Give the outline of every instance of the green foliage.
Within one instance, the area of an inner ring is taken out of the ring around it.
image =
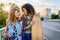
[[[2,12],[1,14],[0,12],[0,28],[4,27],[6,23],[7,14],[6,16],[7,13],[6,12]]]
[[[58,14],[57,16],[54,12],[51,16],[51,19],[59,19]]]

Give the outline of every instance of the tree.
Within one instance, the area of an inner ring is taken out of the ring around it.
[[[0,14],[4,11],[1,9],[5,6],[4,5],[2,2],[0,5]]]
[[[6,13],[8,13],[2,10],[4,9],[1,9],[5,6],[4,5],[2,2],[0,5],[0,28],[4,27],[6,23],[7,14],[6,16]]]
[[[56,13],[52,13],[51,18],[52,19],[59,19],[58,15]]]

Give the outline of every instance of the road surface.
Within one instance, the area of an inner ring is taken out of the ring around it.
[[[46,21],[42,21],[42,23],[44,34],[47,38],[49,40],[60,40],[60,23],[52,22],[46,22],[48,21],[44,22]]]

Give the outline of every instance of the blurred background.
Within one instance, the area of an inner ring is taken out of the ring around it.
[[[20,10],[20,14],[21,12],[21,6],[26,3],[28,3],[32,4],[36,11],[36,13],[40,13],[38,14],[42,17],[40,18],[42,23],[44,34],[44,38],[47,40],[60,40],[60,35],[59,37],[60,33],[60,0],[0,0],[0,40],[4,40],[2,38],[2,31],[4,31],[5,30],[6,20],[9,10],[11,7],[18,8],[16,9]]]

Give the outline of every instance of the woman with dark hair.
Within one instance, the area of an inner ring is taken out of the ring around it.
[[[35,10],[31,4],[26,3],[26,5],[25,3],[22,7],[22,11],[25,16],[26,14],[27,20],[27,22],[23,22],[27,24],[26,25],[23,29],[26,29],[23,36],[22,35],[22,40],[43,40],[43,36],[41,23],[40,16],[35,13]],[[38,23],[37,24],[37,22],[38,22]],[[38,27],[37,28],[37,26],[38,26]],[[39,34],[39,35],[38,36],[38,34]]]

